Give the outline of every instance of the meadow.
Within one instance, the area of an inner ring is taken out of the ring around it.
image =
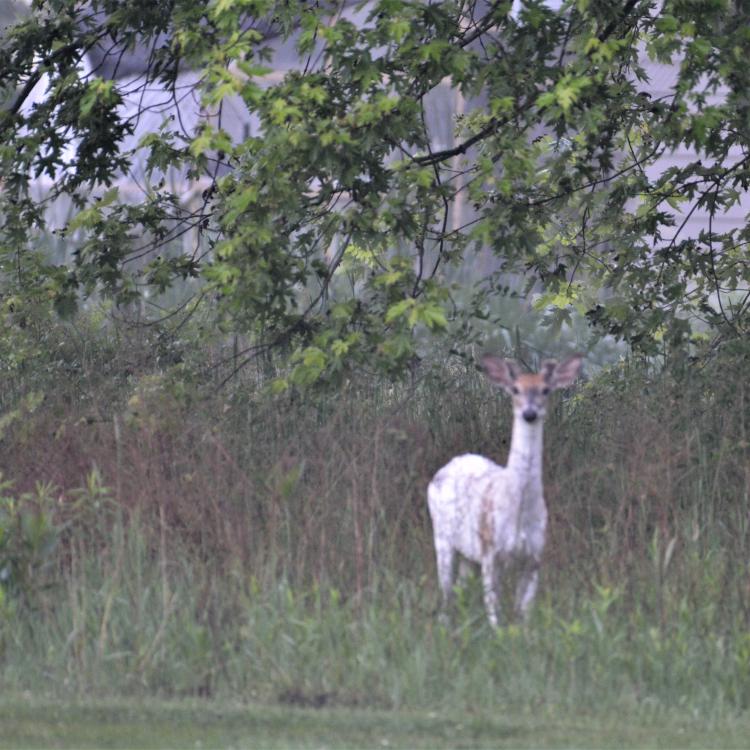
[[[477,580],[461,589],[449,627],[437,620],[438,595],[425,488],[433,472],[452,456],[471,450],[504,461],[510,429],[510,406],[471,365],[439,363],[398,385],[365,375],[323,392],[268,392],[268,369],[248,367],[223,388],[195,380],[186,361],[153,367],[153,341],[139,347],[100,343],[42,367],[4,379],[1,390],[0,602],[1,746],[180,746],[195,736],[212,746],[651,746],[742,746],[750,729],[750,403],[747,348],[737,347],[702,363],[674,362],[660,369],[629,359],[603,369],[556,398],[546,424],[545,487],[551,521],[539,593],[528,624],[509,621],[495,631],[486,622]],[[141,732],[116,734],[117,717],[131,716]],[[102,732],[75,734],[76,715]]]

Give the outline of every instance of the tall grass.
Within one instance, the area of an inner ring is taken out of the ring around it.
[[[269,396],[249,377],[229,391],[201,399],[170,374],[138,377],[92,420],[64,393],[49,392],[44,403],[20,403],[5,429],[0,466],[13,485],[4,487],[0,565],[4,565],[0,606],[0,666],[5,686],[38,691],[90,694],[228,695],[313,706],[328,704],[480,709],[500,704],[529,710],[575,706],[676,710],[718,718],[750,706],[750,457],[746,355],[740,351],[704,367],[655,373],[627,363],[610,369],[558,400],[546,427],[545,483],[551,525],[539,596],[528,627],[512,623],[494,632],[485,623],[477,581],[461,591],[451,627],[440,626],[434,616],[438,596],[424,490],[433,472],[454,454],[474,450],[504,461],[510,429],[510,407],[472,370],[441,368],[410,386],[352,382],[332,397]]]

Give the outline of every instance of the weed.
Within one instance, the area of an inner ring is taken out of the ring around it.
[[[425,490],[429,476],[451,456],[470,450],[504,461],[510,416],[506,405],[471,371],[440,369],[414,384],[350,383],[335,396],[271,396],[250,376],[223,393],[202,399],[173,388],[169,376],[132,381],[97,420],[81,420],[78,404],[50,395],[34,412],[6,424],[0,467],[15,483],[4,488],[0,670],[8,688],[94,695],[227,696],[312,707],[337,705],[465,710],[588,706],[591,710],[678,711],[716,720],[750,706],[750,585],[745,562],[750,555],[750,450],[743,359],[737,358],[695,372],[654,374],[633,365],[614,366],[556,405],[548,417],[545,480],[550,526],[539,596],[528,626],[489,629],[483,621],[480,591],[472,583],[461,593],[450,628],[436,622],[438,597]]]

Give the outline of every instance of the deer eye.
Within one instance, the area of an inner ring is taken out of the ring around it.
[[[512,393],[515,395],[519,395],[520,391],[518,387],[514,385],[513,387],[512,385]]]
[[[542,388],[542,394],[546,396],[547,395],[550,393],[550,388],[546,386]]]

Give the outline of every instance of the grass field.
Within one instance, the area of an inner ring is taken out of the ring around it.
[[[263,705],[188,701],[179,702],[89,701],[85,703],[49,702],[19,697],[0,701],[0,748],[131,748],[135,750],[157,748],[263,748],[268,750],[295,748],[503,748],[748,748],[750,722],[725,721],[711,726],[673,716],[613,713],[609,715],[592,715],[582,709],[566,715],[554,715],[541,710],[536,713],[506,712],[501,705],[494,711],[461,715],[431,712],[334,709],[316,710]]]
[[[187,386],[182,371],[121,380],[80,380],[19,395],[20,384],[0,383],[0,684],[0,747],[750,747],[750,407],[744,353],[705,367],[656,373],[630,363],[613,367],[556,400],[546,426],[545,492],[551,518],[539,593],[528,625],[506,621],[498,631],[487,626],[477,580],[460,590],[448,628],[434,616],[439,601],[424,490],[432,474],[450,457],[469,450],[505,460],[509,424],[508,405],[471,369],[437,369],[412,385],[364,381],[327,394],[271,396],[249,378],[217,396]]]

